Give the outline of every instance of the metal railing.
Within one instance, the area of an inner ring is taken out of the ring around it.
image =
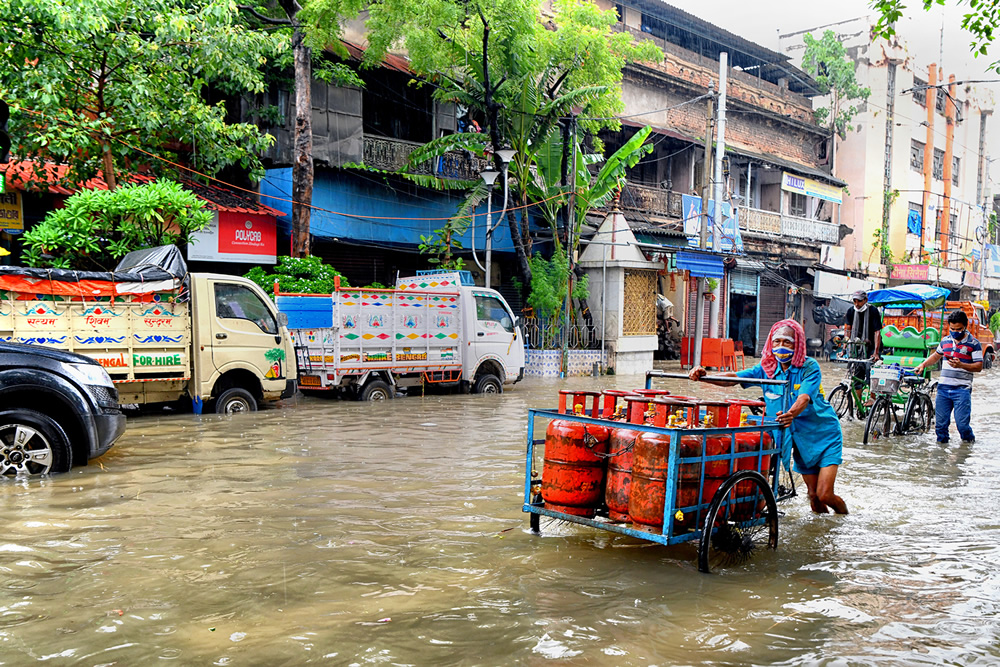
[[[661,188],[636,184],[630,182],[625,185],[619,199],[619,204],[622,209],[639,211],[655,215],[673,218],[681,218],[683,214],[682,196],[680,192],[675,192]]]
[[[406,167],[410,154],[424,144],[389,138],[363,135],[363,159],[366,166],[389,171],[398,171]],[[453,151],[433,160],[422,163],[414,168],[407,169],[407,173],[420,174],[432,174],[442,178],[474,180],[479,178],[481,172],[487,168],[488,161],[482,158],[463,151]]]
[[[528,318],[523,323],[523,331],[528,347],[535,349],[561,349],[563,345],[563,339],[564,323],[541,320],[534,318]],[[601,336],[597,327],[590,327],[583,325],[571,324],[569,328],[569,339],[568,348],[576,350],[601,349]]]
[[[833,244],[840,243],[839,225],[828,222],[746,207],[739,207],[739,221],[741,230],[745,232],[807,240]]]

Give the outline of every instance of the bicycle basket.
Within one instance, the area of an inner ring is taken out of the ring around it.
[[[891,367],[878,367],[872,369],[870,379],[870,392],[878,394],[894,394],[898,392],[903,373],[902,369]]]

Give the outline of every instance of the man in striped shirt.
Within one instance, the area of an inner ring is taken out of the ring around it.
[[[913,370],[918,373],[922,373],[925,367],[935,365],[942,357],[945,361],[940,374],[935,408],[937,442],[948,443],[952,410],[960,436],[964,442],[975,442],[975,437],[970,425],[971,403],[971,392],[974,374],[983,371],[983,351],[980,342],[967,331],[968,318],[965,312],[958,310],[948,315],[949,335],[944,337],[933,354]]]

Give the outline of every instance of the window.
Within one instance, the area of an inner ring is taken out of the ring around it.
[[[938,149],[934,149],[932,167],[933,178],[939,180],[943,180],[944,155],[944,151]]]
[[[792,192],[789,197],[790,204],[789,211],[792,216],[805,217],[806,213],[807,199],[805,195]]]
[[[936,90],[935,101],[935,109],[939,114],[944,115],[946,106],[946,92],[944,88],[940,88]]]
[[[618,23],[625,23],[625,10],[624,5],[615,3],[615,9],[617,13],[618,17]]]
[[[480,323],[487,328],[493,328],[498,326],[510,333],[514,333],[514,324],[513,319],[501,301],[495,297],[476,295],[477,319]]]
[[[910,165],[913,170],[920,172],[922,172],[924,159],[925,144],[915,140],[911,140]]]
[[[253,291],[243,285],[225,284],[215,284],[216,315],[220,319],[238,319],[251,321],[265,333],[275,335],[279,332],[276,320],[270,310]]]
[[[952,162],[952,181],[953,185],[958,186],[959,184],[960,162],[960,158],[956,157],[953,157]]]
[[[913,81],[913,100],[922,106],[926,106],[926,88],[927,82],[919,79],[915,77]]]
[[[909,206],[907,222],[907,233],[920,236],[922,232],[922,205],[920,204],[910,202]]]

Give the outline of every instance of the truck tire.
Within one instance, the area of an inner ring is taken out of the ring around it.
[[[370,380],[364,387],[359,396],[359,401],[379,401],[390,400],[394,397],[394,393],[389,384],[381,380]]]
[[[235,387],[226,390],[220,395],[216,401],[214,411],[218,414],[232,414],[257,411],[257,403],[253,396],[245,389]]]
[[[72,452],[67,434],[56,421],[44,414],[31,410],[18,408],[0,412],[0,476],[29,475],[68,472],[72,464]]]
[[[499,394],[503,393],[503,384],[500,379],[496,375],[489,373],[484,373],[477,378],[473,388],[473,392],[479,394]]]

